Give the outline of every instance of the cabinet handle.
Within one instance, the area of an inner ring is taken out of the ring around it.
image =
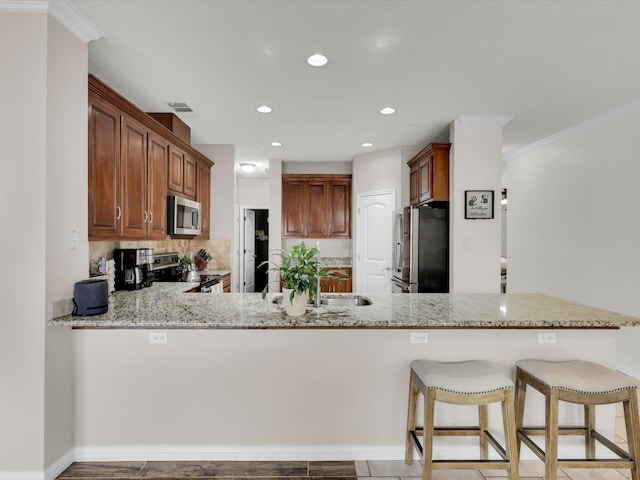
[[[153,218],[153,212],[149,212],[149,224],[152,224]]]
[[[147,223],[148,215],[147,211],[144,211],[144,216],[143,223]]]
[[[116,213],[116,220],[120,220],[121,218],[121,208],[122,207],[118,206],[116,208],[117,215]]]

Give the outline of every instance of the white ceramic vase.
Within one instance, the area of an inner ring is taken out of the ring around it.
[[[296,293],[294,295],[293,301],[290,300],[292,289],[283,288],[283,306],[286,313],[291,316],[299,316],[305,314],[308,301],[309,298],[308,291],[306,291],[302,294]]]

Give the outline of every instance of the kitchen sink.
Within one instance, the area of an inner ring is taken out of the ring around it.
[[[365,297],[357,295],[345,295],[341,296],[321,297],[321,304],[331,306],[366,306],[372,304],[371,300]]]
[[[322,296],[320,301],[322,305],[339,307],[350,306],[365,306],[373,304],[370,299],[366,297],[358,295],[337,295],[335,296]],[[283,296],[278,296],[271,302],[280,306],[283,301]],[[310,307],[314,305],[313,301],[309,300],[308,304]]]

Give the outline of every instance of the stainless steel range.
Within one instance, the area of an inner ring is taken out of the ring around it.
[[[180,255],[176,252],[164,253],[155,254],[153,263],[151,266],[149,273],[151,280],[157,282],[179,282],[183,281],[183,272],[180,266]],[[196,293],[208,293],[221,291],[222,281],[222,276],[213,274],[204,274],[200,273],[200,283],[192,290]]]

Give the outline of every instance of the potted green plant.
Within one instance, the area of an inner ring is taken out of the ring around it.
[[[287,313],[294,316],[304,314],[310,298],[315,299],[319,282],[322,277],[334,278],[339,279],[339,277],[333,276],[337,273],[345,273],[338,270],[328,270],[324,268],[318,257],[319,249],[315,247],[308,249],[302,241],[300,244],[293,246],[289,252],[282,250],[275,255],[281,256],[281,263],[277,263],[269,261],[262,262],[258,267],[265,265],[271,265],[270,271],[277,271],[283,287],[283,305]],[[261,292],[264,299],[268,290],[268,284]]]

